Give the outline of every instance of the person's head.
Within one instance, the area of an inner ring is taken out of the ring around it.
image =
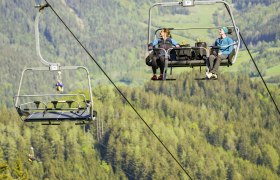
[[[228,28],[227,27],[223,27],[219,29],[219,34],[222,36],[226,36],[228,33]]]
[[[161,38],[162,37],[166,36],[164,37],[169,37],[170,35],[170,33],[169,29],[165,28],[163,28],[160,33]]]

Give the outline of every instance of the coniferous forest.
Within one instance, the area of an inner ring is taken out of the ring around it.
[[[196,79],[205,75],[204,69],[195,68],[173,72],[177,81],[156,82],[150,81],[151,69],[145,65],[148,10],[151,5],[161,1],[93,0],[74,0],[48,1],[83,44],[116,85],[118,91],[73,38],[60,21],[49,9],[44,11],[39,25],[42,56],[52,62],[58,62],[64,65],[85,65],[90,71],[94,104],[103,129],[101,139],[95,123],[88,125],[75,125],[70,122],[61,123],[61,125],[45,126],[38,123],[25,123],[21,121],[14,107],[13,96],[17,93],[18,85],[22,70],[26,67],[41,66],[35,50],[34,22],[37,11],[34,7],[36,1],[0,0],[0,67],[1,71],[0,88],[0,179],[173,179],[280,179],[280,116],[243,45],[236,66],[220,68],[220,78],[215,81],[202,81]],[[236,21],[278,107],[280,106],[280,41],[279,14],[280,2],[276,0],[248,0],[244,1],[228,0],[232,5]],[[29,92],[41,89],[45,91],[51,89],[56,79],[32,74],[28,82],[27,78],[23,91]],[[84,80],[82,74],[70,72],[62,75],[66,84],[66,91],[84,92]],[[210,24],[219,25],[226,10],[219,8],[213,9]],[[192,11],[183,12],[173,8],[170,18],[179,17],[184,13],[191,15]],[[28,155],[32,146],[37,161],[28,161]],[[198,23],[209,17],[202,17]],[[126,98],[122,96],[118,90],[120,90]],[[165,8],[164,13],[169,13]]]

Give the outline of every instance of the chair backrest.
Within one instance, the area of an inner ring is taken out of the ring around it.
[[[236,54],[236,52],[235,47],[234,47],[228,58],[230,64],[232,64],[232,60],[233,58]]]

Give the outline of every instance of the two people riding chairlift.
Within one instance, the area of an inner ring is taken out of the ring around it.
[[[214,45],[214,46],[219,47],[219,51],[213,51],[213,53],[208,58],[206,63],[208,67],[208,71],[206,73],[206,78],[211,79],[213,79],[211,78],[217,79],[217,75],[218,69],[222,60],[224,59],[228,59],[229,56],[233,50],[233,47],[234,41],[229,37],[226,35],[230,32],[229,31],[227,27],[223,27],[219,29],[219,33],[220,37],[215,40]],[[163,80],[163,74],[165,62],[165,51],[163,50],[159,50],[159,52],[152,51],[146,59],[146,61],[147,65],[152,66],[153,74],[151,80]],[[178,43],[172,38],[171,37],[169,29],[165,28],[163,28],[160,33],[161,37],[155,40],[151,43],[148,46],[148,50],[152,50],[157,44],[159,49],[160,48],[167,50],[173,47],[173,46],[178,47],[180,47]],[[160,69],[160,75],[161,76],[157,77],[156,73],[158,66]]]
[[[217,75],[218,69],[222,60],[225,59],[227,59],[231,53],[233,49],[233,45],[234,41],[229,37],[227,35],[229,31],[227,27],[221,27],[223,28],[219,29],[219,33],[220,37],[214,42],[214,46],[218,46],[219,48],[218,54],[216,51],[213,51],[213,54],[210,55],[208,59],[207,66],[208,64],[208,70],[206,73],[206,78],[210,79],[211,78],[217,79],[218,76]]]
[[[150,61],[150,65],[152,66],[153,74],[151,80],[163,80],[163,74],[165,62],[165,51],[163,50],[158,51],[160,52],[151,52],[147,58],[145,62]],[[173,47],[173,46],[178,47],[179,47],[179,45],[172,37],[171,39],[170,30],[166,28],[163,28],[160,33],[160,38],[157,39],[148,45],[148,49],[151,50],[152,50],[154,46],[158,45],[158,48],[162,48],[166,50]],[[160,69],[160,75],[157,77],[156,73],[158,66]]]

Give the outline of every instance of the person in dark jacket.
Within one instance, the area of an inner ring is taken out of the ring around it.
[[[220,66],[221,60],[226,59],[228,58],[231,53],[233,49],[233,44],[234,44],[233,40],[229,37],[227,36],[228,32],[228,28],[226,27],[221,27],[223,28],[219,29],[219,33],[220,37],[215,41],[214,46],[216,46],[220,47],[219,49],[219,53],[211,54],[209,57],[209,72],[206,73],[206,77],[210,79],[211,78],[217,78],[217,74],[219,66]]]
[[[153,52],[146,58],[149,58],[151,60],[151,64],[153,72],[153,76],[152,76],[151,80],[161,80],[163,79],[163,75],[165,59],[165,52],[166,51],[162,50],[158,52],[157,53]],[[169,29],[165,28],[163,28],[160,33],[160,35],[161,37],[155,40],[151,43],[149,45],[149,49],[151,49],[155,46],[158,45],[158,48],[162,48],[166,50],[173,47],[174,46],[179,47],[178,43],[172,38],[170,37],[170,33]],[[158,78],[156,74],[156,73],[158,66],[160,69],[160,74]]]

